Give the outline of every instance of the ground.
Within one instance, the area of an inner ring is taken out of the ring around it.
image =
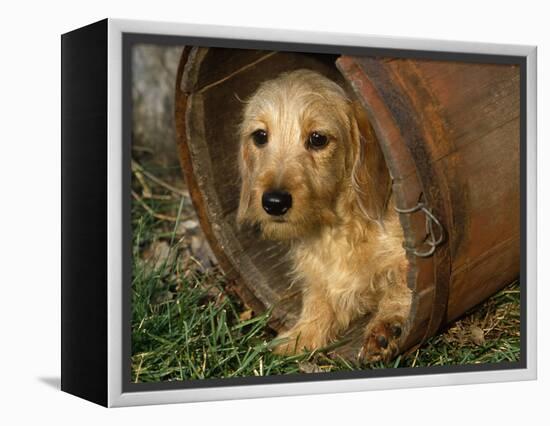
[[[158,167],[147,163],[147,152],[136,150],[132,164],[133,277],[132,282],[132,381],[142,382],[322,372],[371,368],[493,363],[503,361],[518,361],[520,353],[520,339],[519,282],[514,282],[479,306],[473,309],[438,335],[413,352],[400,356],[386,365],[379,363],[360,365],[323,352],[315,352],[287,357],[274,355],[271,351],[275,334],[268,326],[269,312],[258,315],[241,304],[238,298],[224,290],[224,275],[217,267],[201,231],[178,167]]]

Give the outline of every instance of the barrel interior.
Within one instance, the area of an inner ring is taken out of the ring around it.
[[[180,152],[188,183],[192,186],[191,192],[199,217],[219,261],[227,276],[243,299],[256,310],[272,308],[273,327],[278,330],[288,328],[297,320],[301,306],[300,289],[291,285],[288,262],[284,258],[285,244],[263,241],[253,229],[239,229],[236,223],[236,215],[239,199],[240,182],[237,164],[238,146],[237,129],[241,116],[244,101],[255,91],[262,82],[273,78],[284,72],[303,68],[312,69],[345,86],[349,84],[336,65],[337,55],[233,49],[201,48],[195,47],[185,52],[180,65],[179,110],[178,125],[185,121],[185,127],[180,129]],[[357,322],[345,339],[353,341],[340,352],[355,351],[361,342],[361,324],[366,323],[366,318]],[[416,271],[410,271],[409,276],[409,286],[414,289],[417,277]]]

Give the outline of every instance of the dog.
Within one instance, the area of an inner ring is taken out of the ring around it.
[[[284,354],[321,349],[340,337],[357,318],[370,315],[359,356],[369,361],[388,360],[397,354],[410,308],[412,294],[406,283],[407,262],[403,242],[403,231],[395,212],[391,207],[391,178],[373,130],[361,106],[350,98],[342,86],[314,71],[302,69],[284,73],[273,79],[263,82],[244,103],[240,132],[239,166],[241,187],[237,219],[240,226],[246,224],[259,226],[263,238],[288,241],[293,280],[302,284],[302,307],[299,319],[293,327],[278,336],[281,342],[275,349],[275,353]]]

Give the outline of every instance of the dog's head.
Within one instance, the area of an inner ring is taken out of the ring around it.
[[[265,237],[275,239],[289,239],[306,236],[317,231],[322,227],[335,224],[350,212],[340,211],[353,202],[367,218],[378,221],[382,219],[388,196],[389,174],[372,130],[361,108],[352,102],[341,87],[331,80],[313,71],[300,70],[282,74],[277,78],[263,83],[246,102],[240,130],[240,150],[239,165],[242,182],[237,221],[259,224]]]

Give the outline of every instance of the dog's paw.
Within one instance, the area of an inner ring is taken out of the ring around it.
[[[296,336],[286,335],[277,335],[277,340],[281,339],[281,343],[277,344],[274,348],[272,352],[278,355],[285,355],[289,356],[300,352],[298,344],[298,340]]]
[[[400,317],[393,317],[389,318],[381,319],[374,318],[367,327],[365,335],[365,342],[358,357],[363,361],[371,362],[382,361],[387,362],[397,355],[399,351],[399,341],[404,329],[404,318]]]
[[[306,352],[321,348],[326,345],[326,336],[324,336],[318,328],[312,326],[298,325],[286,332],[278,335],[276,339],[281,341],[273,350],[274,353],[281,355],[291,355],[302,352]]]

